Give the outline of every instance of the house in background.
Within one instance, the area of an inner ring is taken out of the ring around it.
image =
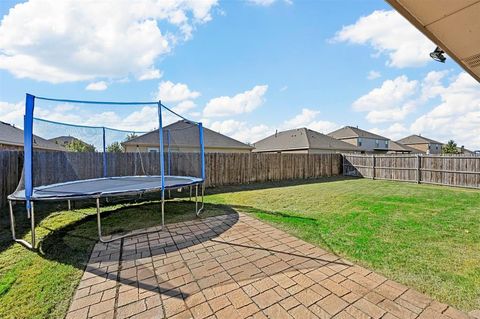
[[[385,137],[360,129],[358,127],[346,126],[328,134],[327,135],[338,140],[345,142],[358,147],[360,149],[365,152],[374,153],[387,153],[389,150],[389,139]]]
[[[467,149],[463,146],[459,147],[457,147],[457,150],[459,154],[461,154],[471,156],[475,156],[477,155],[475,151],[470,151],[472,150]]]
[[[0,121],[0,150],[23,150],[24,142],[24,131],[10,124]],[[42,138],[38,136],[34,135],[33,138],[33,148],[37,150],[58,151],[67,151],[64,147],[48,140]]]
[[[415,149],[425,154],[442,154],[442,147],[443,143],[424,137],[420,135],[411,135],[397,141],[398,142]]]
[[[389,143],[389,148],[387,153],[390,154],[417,154],[422,153],[418,150],[408,146],[401,143],[390,140]]]
[[[276,133],[253,144],[255,148],[254,148],[253,152],[260,153],[293,153],[308,154],[331,153],[361,152],[359,148],[355,146],[320,133],[306,128],[300,128]]]
[[[66,146],[71,143],[75,140],[79,140],[77,138],[70,136],[59,136],[48,140],[54,143],[55,143],[64,147],[68,147]]]
[[[171,152],[199,152],[199,131],[197,126],[191,124],[184,120],[180,120],[163,128],[164,136],[164,148],[169,147]],[[203,129],[204,139],[204,150],[208,153],[250,153],[253,147],[229,137],[204,127]],[[128,140],[122,143],[125,152],[159,152],[159,131],[158,129]],[[171,141],[168,147],[168,141]]]

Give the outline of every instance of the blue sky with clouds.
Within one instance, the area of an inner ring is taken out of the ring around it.
[[[152,0],[124,1],[69,1],[39,0],[21,1],[1,0],[0,5],[0,97],[0,120],[20,125],[25,91],[42,96],[81,99],[108,100],[160,100],[186,116],[204,122],[206,126],[243,141],[254,142],[279,130],[305,126],[326,133],[344,125],[354,125],[396,139],[415,133],[444,141],[452,138],[469,148],[480,149],[480,86],[450,59],[443,65],[430,60],[428,54],[435,46],[382,1],[307,1],[293,0],[217,1],[213,0],[164,2]],[[141,130],[153,128],[152,110],[139,110],[134,115],[105,109],[85,110],[46,106],[40,114],[44,117],[82,124],[103,124],[125,128],[137,127]]]

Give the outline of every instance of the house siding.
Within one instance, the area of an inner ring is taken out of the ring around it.
[[[426,154],[441,154],[442,152],[442,145],[440,144],[433,144],[425,143],[423,144],[404,144],[406,145],[413,148],[418,150]]]
[[[384,143],[390,141],[387,139],[375,139],[369,138],[360,137],[356,138],[352,138],[340,139],[342,141],[357,146],[364,151],[369,152],[378,152],[382,153],[388,151],[388,147],[389,146]],[[380,141],[377,148],[376,141]],[[361,146],[359,142],[361,138]]]
[[[0,143],[0,150],[16,150],[20,151],[24,149],[23,146],[12,145]]]

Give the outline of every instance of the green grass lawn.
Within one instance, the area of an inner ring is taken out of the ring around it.
[[[386,276],[423,292],[441,301],[467,311],[480,308],[480,191],[454,188],[362,179],[350,179],[293,186],[241,191],[237,187],[228,192],[207,196],[207,202],[230,205],[239,211],[247,212],[296,236],[361,264]]]
[[[42,252],[33,252],[11,241],[9,223],[5,217],[6,211],[2,212],[3,217],[0,221],[0,318],[63,318],[68,310],[70,300],[81,277],[92,248],[97,239],[96,218],[95,209],[91,207],[72,211],[59,211],[51,207],[44,207],[36,205],[37,220],[41,220],[36,229],[37,238],[44,238],[41,245]],[[103,209],[105,217],[102,221],[105,234],[136,229],[160,224],[159,204],[146,202],[142,204],[124,206],[116,205]],[[194,204],[187,202],[168,202],[166,206],[165,222],[169,223],[195,219]],[[213,216],[232,211],[228,207],[213,205],[206,205],[206,210],[203,216]],[[28,225],[28,221],[21,218],[24,212],[19,210],[17,220],[18,230],[25,235],[25,239],[30,240],[30,234],[25,228],[21,229],[21,225]],[[48,214],[44,210],[58,211]],[[65,203],[61,209],[65,209]]]
[[[361,179],[332,179],[303,184],[293,183],[277,183],[207,190],[205,217],[232,212],[231,208],[251,214],[301,238],[365,266],[447,303],[467,311],[480,308],[480,191]],[[71,297],[80,278],[92,247],[97,239],[94,209],[89,207],[68,212],[63,208],[35,206],[38,218],[37,237],[44,237],[41,253],[30,251],[10,240],[9,225],[4,212],[0,224],[0,318],[62,318],[67,310]],[[127,205],[115,205],[105,208],[104,228],[106,233],[142,228],[160,224],[159,202]],[[174,201],[166,204],[166,223],[195,219],[192,203]],[[27,224],[19,210],[18,224]],[[29,240],[28,229],[19,232]]]

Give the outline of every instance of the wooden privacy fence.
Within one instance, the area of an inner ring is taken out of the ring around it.
[[[480,189],[480,157],[476,156],[461,156],[457,155],[453,156],[431,155],[373,155],[343,154],[343,176],[353,176],[377,179],[403,181],[431,184],[472,188]]]
[[[218,186],[273,181],[316,178],[339,175],[343,172],[341,154],[275,154],[237,153],[205,153],[206,186]],[[74,180],[102,177],[103,173],[103,153],[47,152],[34,152],[33,158],[34,186]],[[160,153],[107,153],[107,176],[125,176],[151,174],[158,175],[160,171]],[[15,191],[21,177],[23,162],[23,152],[17,151],[0,151],[0,206],[4,206],[8,195]],[[165,166],[166,174],[186,176],[200,176],[200,158],[198,153],[171,153],[169,157],[165,153]]]

